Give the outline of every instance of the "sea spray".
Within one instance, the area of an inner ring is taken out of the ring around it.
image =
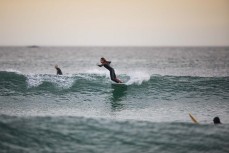
[[[127,82],[126,84],[128,85],[135,84],[140,85],[144,82],[146,82],[150,80],[150,74],[147,74],[149,73],[138,71],[136,71],[128,74],[130,78]]]

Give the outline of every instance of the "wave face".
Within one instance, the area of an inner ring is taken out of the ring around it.
[[[16,72],[12,72],[0,71],[0,86],[1,94],[3,95],[27,93],[36,91],[45,92],[57,93],[62,92],[82,92],[86,91],[93,92],[101,91],[112,83],[109,78],[103,75],[93,74],[77,74],[69,76],[61,76],[46,74],[25,75]],[[219,94],[224,95],[225,99],[228,95],[229,87],[228,80],[229,82],[229,77],[203,77],[181,76],[162,76],[158,75],[139,78],[128,76],[123,74],[121,77],[122,80],[126,80],[126,86],[131,89],[137,90],[138,92],[151,93],[161,93],[165,92],[173,94],[180,92],[192,92],[199,91],[196,93],[203,94]],[[141,89],[148,89],[144,91]]]
[[[183,112],[190,112],[202,115],[199,119],[203,122],[209,122],[209,114],[213,115],[210,121],[214,116],[220,114],[223,118],[225,122],[229,123],[229,121],[226,117],[228,113],[229,87],[228,81],[229,77],[202,77],[180,76],[162,76],[158,75],[147,77],[143,74],[143,78],[139,77],[125,75],[121,75],[121,79],[127,81],[127,85],[113,85],[109,78],[104,75],[92,74],[77,74],[66,76],[60,76],[45,74],[26,75],[15,72],[0,71],[0,89],[1,103],[2,107],[1,112],[7,115],[27,115],[31,116],[56,115],[73,116],[96,117],[114,118],[121,119],[127,119],[148,120],[157,122],[184,121],[190,121]],[[171,114],[176,115],[174,119]],[[202,110],[203,106],[206,109]]]

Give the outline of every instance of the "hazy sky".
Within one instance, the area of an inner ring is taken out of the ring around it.
[[[113,46],[181,46],[185,45],[192,46],[204,46],[208,45],[213,46],[229,46],[229,0],[0,0],[0,45],[61,45],[82,46],[86,45]]]

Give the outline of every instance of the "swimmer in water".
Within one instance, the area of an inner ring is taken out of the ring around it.
[[[220,118],[218,117],[214,117],[213,121],[215,125],[220,124],[221,124]]]
[[[55,65],[55,67],[57,71],[57,75],[62,75],[62,71],[61,70],[58,66],[59,65]]]
[[[102,57],[100,60],[101,64],[97,66],[102,67],[103,66],[110,71],[110,76],[111,80],[117,83],[122,83],[122,81],[120,81],[120,80],[116,78],[116,75],[114,70],[110,65],[111,61],[107,61],[106,59]]]

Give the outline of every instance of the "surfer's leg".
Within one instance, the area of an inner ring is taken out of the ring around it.
[[[121,83],[122,83],[122,81],[116,78],[115,79],[116,81],[114,82]]]
[[[110,70],[110,76],[111,80],[117,83],[119,82],[115,79],[116,77],[114,70],[112,70],[114,69]]]
[[[123,83],[118,79],[116,77],[116,75],[114,70],[113,68],[110,72],[110,74],[111,80],[117,83]]]

